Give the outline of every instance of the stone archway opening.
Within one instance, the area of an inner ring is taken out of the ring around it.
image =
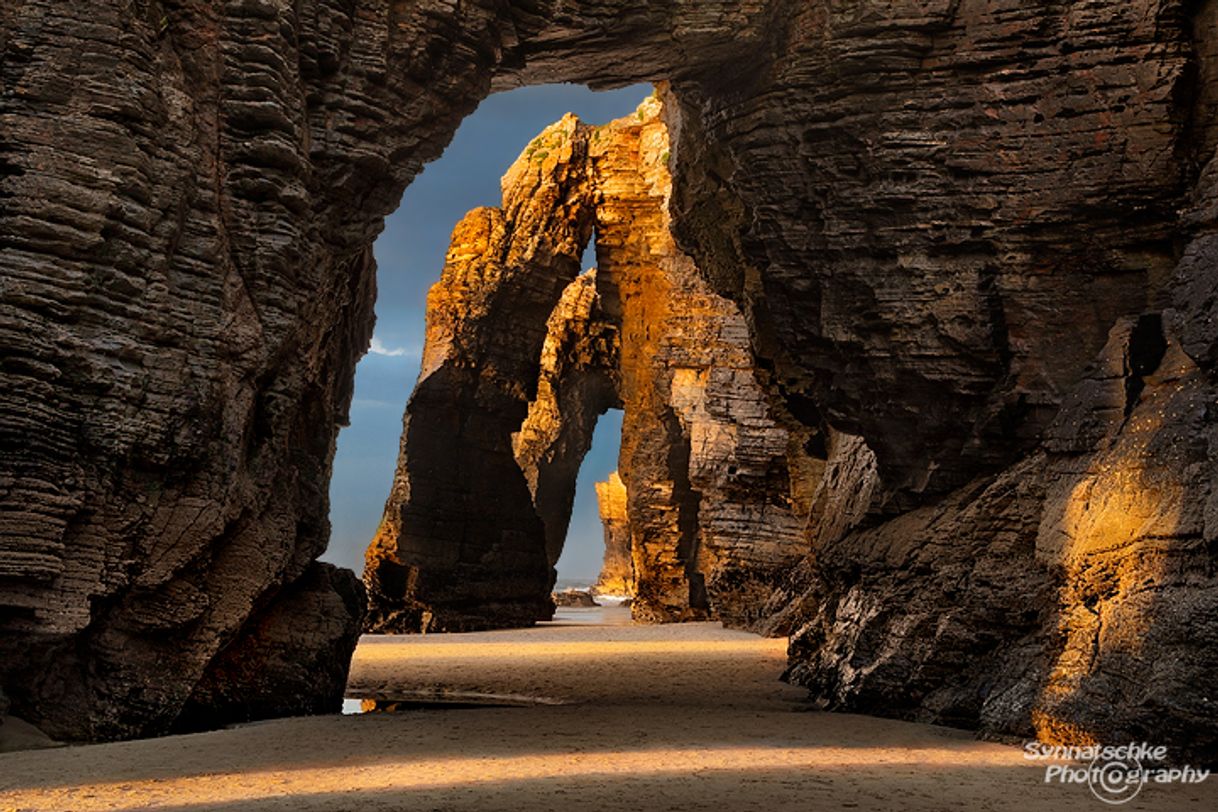
[[[771,397],[757,368],[744,315],[737,304],[715,293],[692,259],[675,244],[669,212],[675,102],[662,85],[629,115],[598,127],[568,115],[538,133],[503,177],[502,206],[472,209],[454,229],[441,279],[428,294],[427,337],[419,381],[407,407],[397,473],[381,524],[367,552],[365,579],[371,601],[367,629],[378,632],[459,631],[528,625],[551,617],[555,567],[568,531],[578,472],[599,416],[613,407],[624,409],[619,478],[604,485],[606,503],[625,506],[615,532],[630,561],[634,619],[655,622],[717,618],[739,626],[755,626],[775,586],[807,550],[802,531],[811,506],[806,498],[821,471],[801,426]],[[596,269],[582,270],[580,260],[590,242],[595,245]]]
[[[360,622],[359,590],[350,573],[319,561],[329,534],[327,494],[337,430],[347,417],[354,366],[373,336],[374,239],[406,188],[489,92],[556,81],[591,82],[607,88],[668,77],[695,92],[695,79],[775,38],[763,25],[778,12],[763,6],[699,5],[688,12],[654,4],[616,16],[581,7],[490,9],[479,4],[347,6],[242,5],[204,12],[183,5],[154,15],[137,6],[77,9],[66,19],[125,33],[95,64],[51,61],[49,75],[81,76],[80,89],[139,90],[139,102],[122,115],[142,126],[114,125],[108,104],[75,109],[68,97],[40,99],[18,126],[28,162],[3,180],[77,177],[35,122],[47,113],[81,126],[68,140],[97,146],[100,170],[120,166],[128,155],[151,163],[120,178],[105,171],[85,213],[90,237],[53,246],[36,238],[21,250],[32,268],[63,260],[75,280],[101,280],[96,302],[40,276],[28,308],[30,335],[51,331],[62,338],[53,346],[21,338],[22,351],[50,360],[10,389],[16,410],[37,416],[14,435],[31,446],[29,461],[4,470],[24,483],[4,499],[6,515],[17,517],[23,534],[3,550],[6,575],[20,582],[4,596],[1,684],[18,709],[57,735],[80,739],[145,735],[170,729],[186,704],[205,711],[208,720],[308,711],[337,696]],[[450,597],[483,606],[518,602],[473,579]],[[426,561],[433,587],[450,558],[479,560],[476,543]],[[53,409],[24,408],[48,393],[37,377],[58,368]],[[146,408],[142,368],[162,387],[156,408]],[[305,636],[298,633],[304,616],[327,619]],[[531,553],[516,562],[533,590]],[[40,308],[42,299],[75,301],[65,310]],[[15,194],[41,200],[46,190],[31,184]],[[237,677],[231,659],[243,649],[265,652],[245,655]],[[139,226],[128,224],[128,197],[137,203]],[[82,317],[96,305],[115,319]],[[102,347],[99,363],[78,363]],[[148,332],[134,328],[149,313]]]
[[[404,408],[420,371],[428,289],[436,282],[443,267],[453,225],[470,209],[499,204],[501,176],[541,128],[572,110],[591,120],[606,121],[629,112],[651,91],[648,85],[634,85],[616,90],[596,92],[582,85],[550,84],[505,90],[490,95],[463,121],[443,155],[427,165],[406,190],[396,211],[386,218],[385,228],[373,246],[377,269],[376,325],[369,349],[356,366],[354,392],[347,423],[339,433],[330,486],[331,543],[321,560],[361,572],[368,540],[375,534],[395,469]],[[591,240],[580,262],[583,269],[595,265],[595,248]]]

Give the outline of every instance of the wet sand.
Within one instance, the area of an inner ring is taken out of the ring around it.
[[[785,640],[766,640],[709,624],[649,627],[628,625],[623,609],[565,610],[559,622],[528,630],[424,637],[365,637],[356,653],[351,680],[352,694],[457,697],[465,706],[271,721],[197,735],[0,755],[0,810],[191,810],[567,810],[597,808],[629,810],[1100,810],[1113,808],[1095,799],[1086,786],[1044,784],[1044,767],[1026,762],[1019,747],[977,741],[965,732],[866,717],[810,711],[801,691],[777,682],[785,661]],[[1148,787],[1122,810],[1218,809],[1218,780],[1192,786]],[[476,695],[504,696],[508,707],[467,707]]]

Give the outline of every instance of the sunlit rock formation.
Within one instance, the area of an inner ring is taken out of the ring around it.
[[[1217,503],[1210,483],[1216,466],[1214,416],[1218,388],[1155,315],[1117,321],[1093,371],[1067,401],[1044,441],[1046,494],[1036,541],[1036,558],[1062,575],[1055,616],[1047,630],[1049,663],[1039,676],[1044,686],[1033,708],[1033,719],[1042,737],[1070,741],[1107,728],[1174,743],[1212,761],[1218,757],[1218,700],[1204,687],[1218,666],[1218,586],[1212,579],[1213,534]]]
[[[621,394],[625,409],[619,473],[626,487],[635,581],[634,617],[641,620],[674,620],[713,616],[740,626],[755,621],[779,574],[785,573],[805,552],[801,517],[793,498],[792,470],[804,471],[787,457],[804,458],[803,448],[793,446],[758,378],[745,321],[736,304],[714,293],[693,262],[673,241],[669,212],[671,144],[658,97],[643,103],[637,113],[600,128],[589,149],[597,187],[596,240],[599,277],[606,311],[621,320]]]
[[[0,683],[14,713],[65,739],[126,737],[167,731],[221,652],[299,580],[327,542],[326,486],[337,427],[345,420],[354,364],[372,332],[372,240],[423,162],[438,155],[462,117],[492,90],[546,81],[669,81],[672,231],[709,289],[739,304],[765,392],[799,422],[790,437],[822,459],[827,485],[792,484],[793,510],[808,510],[811,552],[767,602],[796,633],[791,673],[828,705],[1078,741],[1145,736],[1211,756],[1218,710],[1190,677],[1213,661],[1215,626],[1214,391],[1218,346],[1217,3],[1168,0],[820,3],[789,0],[680,3],[421,2],[65,3],[34,0],[1,9],[0,270]],[[485,594],[523,618],[546,610],[533,591],[550,576],[541,519],[522,510],[496,551],[518,585],[487,584]],[[509,438],[525,418],[538,370],[509,367],[486,394],[520,416],[507,426],[481,424],[494,466],[518,472]],[[631,506],[671,506],[640,538],[664,538],[701,485],[674,480],[671,492],[642,495],[623,464]],[[656,583],[655,546],[638,569],[653,580],[646,606],[670,615],[692,606],[687,582]],[[521,363],[538,364],[547,316],[577,267],[553,279]],[[503,494],[531,503],[527,479],[505,473]],[[701,407],[695,405],[660,423],[676,439]],[[438,381],[454,375],[455,349],[436,352]],[[1142,349],[1160,322],[1163,356]]]
[[[602,523],[605,548],[601,572],[593,589],[595,593],[618,596],[633,596],[635,582],[626,503],[627,499],[626,489],[618,472],[614,471],[607,480],[595,484],[599,517]]]
[[[619,343],[617,326],[606,319],[600,308],[596,271],[588,270],[567,286],[547,321],[547,334],[542,350],[536,391],[523,424],[513,436],[514,456],[525,476],[538,515],[544,525],[547,557],[551,568],[557,563],[565,540],[575,496],[577,474],[583,458],[591,446],[597,420],[607,409],[620,406],[618,372]]]
[[[528,624],[551,615],[552,564],[544,542],[545,527],[533,505],[530,485],[515,459],[511,436],[520,429],[537,388],[549,316],[579,270],[580,256],[591,235],[591,185],[586,163],[588,128],[570,115],[541,134],[503,177],[503,208],[472,210],[455,228],[441,278],[428,295],[427,330],[419,379],[406,409],[398,467],[381,526],[367,553],[365,580],[369,593],[368,629],[374,631],[453,631]]]
[[[569,117],[534,139],[504,178],[503,236],[489,238],[468,224],[485,222],[482,211],[473,212],[455,229],[444,275],[430,295],[423,369],[407,410],[397,476],[378,535],[369,549],[365,578],[370,594],[370,630],[403,632],[512,626],[550,617],[548,598],[570,518],[579,466],[590,445],[597,418],[609,408],[624,408],[620,482],[625,489],[621,545],[614,582],[630,592],[636,619],[660,621],[717,617],[735,625],[755,624],[775,584],[806,551],[787,456],[807,456],[771,413],[776,408],[757,379],[745,320],[734,303],[713,293],[673,240],[667,213],[669,141],[659,98],[651,97],[632,116],[592,129]],[[598,266],[559,289],[594,224]],[[563,251],[521,253],[517,261],[504,243],[542,243],[562,234]],[[505,450],[510,445],[518,470],[511,470]]]
[[[785,612],[804,615],[792,638],[790,678],[813,689],[825,705],[998,730],[1028,730],[1054,741],[1116,740],[1116,736],[1158,740],[1207,759],[1217,751],[1212,701],[1199,687],[1218,664],[1218,587],[1202,575],[1209,552],[1204,542],[1212,498],[1203,482],[1213,467],[1205,402],[1214,403],[1215,388],[1154,316],[1119,320],[1091,371],[1069,397],[1038,451],[997,476],[984,477],[937,503],[863,531],[822,535],[795,580],[808,591],[796,590]],[[860,665],[858,651],[873,652]]]

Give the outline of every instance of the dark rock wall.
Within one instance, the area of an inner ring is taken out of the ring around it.
[[[298,577],[327,544],[327,483],[335,433],[346,417],[354,364],[371,336],[374,275],[369,246],[406,184],[486,92],[518,12],[478,5],[356,3],[186,0],[160,3],[7,3],[0,11],[1,74],[0,195],[3,379],[0,389],[0,678],[20,714],[61,738],[111,738],[166,731],[215,653],[237,634],[253,611]]]
[[[757,65],[730,90],[703,83],[701,96],[687,94],[702,123],[693,145],[675,150],[678,161],[707,141],[719,144],[726,165],[709,172],[677,173],[689,187],[679,194],[678,227],[697,259],[726,240],[713,225],[732,221],[732,202],[723,202],[724,218],[694,211],[701,201],[725,195],[715,179],[730,171],[730,188],[749,215],[738,241],[745,255],[734,278],[711,278],[750,303],[760,350],[778,365],[776,383],[789,393],[806,395],[836,428],[864,436],[877,456],[887,504],[899,510],[1010,461],[1029,448],[1098,351],[1117,317],[1162,305],[1174,261],[1176,213],[1187,186],[1187,162],[1179,160],[1189,119],[1191,38],[1187,19],[1179,3],[1133,2],[1114,9],[1077,3],[898,2],[807,4],[790,21],[775,59]]]
[[[341,712],[352,654],[359,635],[366,602],[365,590],[353,572],[315,561],[304,573],[263,609],[256,609],[235,640],[227,644],[213,660],[173,725],[176,732],[212,729],[220,725],[287,716]]]
[[[770,606],[776,626],[794,630],[790,675],[827,705],[1073,742],[1147,737],[1171,745],[1174,755],[1213,759],[1214,706],[1197,687],[1212,658],[1215,528],[1203,520],[1214,475],[1209,408],[1199,406],[1214,379],[1213,291],[1214,5],[1145,1],[1113,7],[1074,3],[966,3],[810,4],[791,17],[772,59],[731,84],[674,85],[685,115],[677,133],[674,220],[679,238],[718,289],[745,303],[759,360],[773,365],[772,389],[810,426],[861,438],[860,456],[837,467],[854,488],[822,488],[827,507],[808,526],[813,550]]]
[[[0,676],[21,714],[59,738],[106,738],[165,730],[216,652],[238,631],[252,611],[300,576],[328,541],[326,485],[336,425],[345,419],[353,364],[370,336],[374,277],[368,241],[375,227],[350,228],[320,190],[337,186],[335,157],[310,132],[334,110],[306,104],[305,76],[322,81],[311,58],[328,35],[308,21],[255,6],[19,3],[3,10],[3,129],[0,179],[3,301],[0,322],[4,382],[0,401]],[[308,57],[284,31],[299,28]]]

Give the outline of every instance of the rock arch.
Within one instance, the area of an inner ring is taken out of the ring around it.
[[[551,567],[556,565],[563,549],[575,496],[575,484],[581,462],[591,446],[598,418],[611,408],[622,408],[620,390],[618,325],[606,319],[601,309],[596,270],[591,268],[569,284],[549,318],[536,393],[529,405],[528,415],[512,439],[515,457],[529,484],[533,504],[545,528],[547,558]]]
[[[745,322],[736,304],[713,293],[673,239],[667,212],[670,144],[659,97],[652,96],[633,115],[598,128],[567,118],[538,135],[504,177],[504,209],[472,212],[455,230],[442,279],[430,293],[423,370],[407,410],[397,475],[381,527],[369,548],[365,579],[370,597],[369,628],[374,631],[452,631],[526,624],[551,617],[549,598],[573,503],[576,477],[598,416],[613,406],[624,408],[621,472],[629,506],[626,512],[636,618],[662,621],[713,616],[741,624],[756,619],[778,580],[807,552],[801,528],[807,516],[795,509],[791,471],[807,474],[806,451],[793,443],[757,377]],[[579,255],[594,223],[598,268],[572,279],[572,258]],[[518,249],[555,240],[564,250]]]

